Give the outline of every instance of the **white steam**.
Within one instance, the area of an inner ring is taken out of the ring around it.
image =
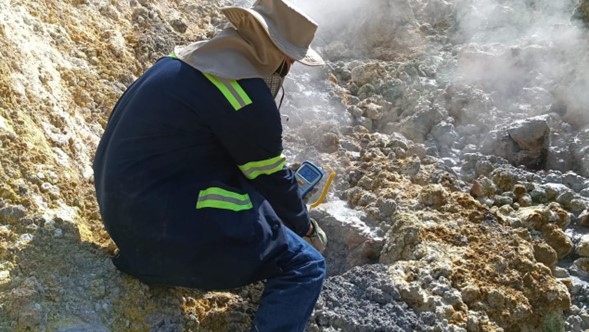
[[[451,83],[470,85],[491,95],[498,108],[507,108],[515,104],[535,104],[529,116],[557,109],[563,114],[565,120],[576,125],[589,124],[589,55],[587,28],[572,16],[579,0],[529,0],[517,1],[495,0],[357,0],[346,1],[336,0],[290,0],[294,5],[319,24],[319,30],[313,45],[332,61],[341,60],[350,61],[375,59],[389,61],[399,61],[395,56],[399,54],[413,54],[415,50],[429,50],[431,56],[441,56],[430,51],[442,48],[447,55],[451,52],[455,66],[449,68],[450,72],[438,73],[439,77],[451,78]],[[240,1],[240,5],[250,6],[254,1]],[[314,103],[309,98],[305,103]]]
[[[553,98],[539,112],[547,112],[557,104],[566,107],[564,119],[576,125],[589,123],[589,98],[585,92],[589,87],[589,72],[586,68],[588,51],[587,42],[587,31],[580,23],[571,19],[577,1],[553,1],[543,0],[510,2],[495,0],[461,0],[456,3],[456,15],[458,26],[456,39],[458,52],[456,80],[469,84],[480,84],[487,91],[496,91],[495,101],[503,106],[519,102],[525,103],[525,92],[532,88],[542,88],[549,92]]]

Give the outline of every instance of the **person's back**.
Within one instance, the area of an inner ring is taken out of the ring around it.
[[[125,271],[140,276],[153,276],[162,279],[155,281],[174,284],[180,282],[176,277],[194,269],[198,261],[207,258],[197,256],[180,265],[169,261],[168,256],[184,257],[199,251],[212,249],[212,242],[224,240],[214,237],[210,230],[203,230],[201,225],[196,225],[193,220],[207,218],[195,209],[199,192],[208,188],[218,186],[249,194],[251,200],[260,205],[264,199],[244,179],[228,152],[218,137],[223,134],[227,140],[254,140],[254,137],[234,137],[243,131],[232,131],[230,126],[245,125],[255,118],[235,119],[230,116],[250,115],[254,112],[238,113],[226,106],[223,95],[197,70],[178,60],[164,58],[130,87],[113,111],[95,157],[95,178],[98,197],[106,227],[122,253],[116,262]],[[257,93],[265,87],[261,78],[240,81],[256,101],[256,110],[270,110],[263,121],[279,121],[278,113],[272,120],[272,108],[259,106],[274,104],[270,95]],[[243,229],[232,225],[233,231],[240,236],[247,236]],[[202,287],[198,281],[187,281],[187,286]],[[240,216],[230,215],[232,219],[245,220],[243,211]],[[178,206],[190,206],[192,216]],[[268,126],[276,135],[280,134],[279,128]],[[213,279],[223,281],[223,274]],[[258,215],[252,215],[249,219],[258,220]],[[228,133],[219,133],[223,129]]]
[[[275,40],[268,37],[282,28],[271,26],[273,19],[293,19],[314,32],[316,25],[282,1],[265,0],[257,2],[251,10],[235,7],[227,8],[223,11],[237,29],[228,28],[209,42],[192,44],[173,56],[164,57],[129,87],[114,108],[96,153],[94,166],[97,197],[104,224],[120,251],[113,261],[119,269],[146,282],[206,289],[229,289],[268,278],[267,286],[253,327],[262,330],[298,331],[303,328],[320,291],[325,272],[325,262],[322,255],[300,237],[321,233],[316,223],[311,223],[292,171],[286,167],[282,144],[280,115],[265,79],[289,65],[292,60],[320,62],[318,56],[302,57],[290,48],[277,48],[292,40]],[[288,308],[299,303],[302,313],[293,316]],[[310,40],[308,34],[299,50],[304,54]],[[325,238],[315,238],[316,243],[325,244]]]

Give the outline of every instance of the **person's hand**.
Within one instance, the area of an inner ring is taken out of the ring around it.
[[[319,189],[316,186],[310,191],[302,198],[304,203],[306,204],[310,204],[309,201],[310,198],[317,193]]]
[[[327,237],[325,233],[319,226],[317,222],[311,217],[311,225],[307,235],[303,237],[305,240],[321,253],[323,253],[325,249],[327,242]]]
[[[301,164],[299,162],[296,162],[292,163],[292,164],[288,166],[293,172],[296,172],[300,166]]]

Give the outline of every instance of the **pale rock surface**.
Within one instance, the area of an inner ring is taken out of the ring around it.
[[[589,257],[589,234],[585,234],[580,238],[578,243],[577,246],[576,252],[579,256],[588,257]]]

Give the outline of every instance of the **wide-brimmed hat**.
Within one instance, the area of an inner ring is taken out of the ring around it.
[[[260,25],[277,48],[290,58],[308,66],[316,66],[323,65],[324,62],[320,55],[310,47],[312,41],[318,26],[314,21],[298,10],[291,4],[283,0],[259,0],[250,8],[245,8],[232,6],[222,8],[221,11],[238,31],[251,27],[252,22],[256,22]]]

